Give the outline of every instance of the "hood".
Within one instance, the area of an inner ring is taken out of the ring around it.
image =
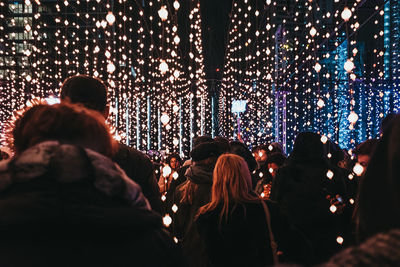
[[[140,186],[130,179],[120,167],[108,158],[94,151],[77,146],[65,144],[61,144],[56,141],[48,141],[36,145],[26,150],[15,158],[0,162],[0,192],[6,191],[11,185],[16,184],[27,183],[44,176],[50,176],[57,183],[65,185],[77,183],[91,183],[94,188],[101,194],[107,197],[121,200],[132,206],[145,209],[150,209],[150,205],[142,193]]]
[[[192,165],[186,170],[185,175],[189,180],[196,184],[212,184],[213,171],[214,167],[215,166],[201,165]]]

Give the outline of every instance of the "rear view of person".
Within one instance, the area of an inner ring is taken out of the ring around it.
[[[115,151],[115,144],[103,119],[99,113],[73,104],[58,104],[53,106],[45,105],[37,105],[24,112],[21,118],[16,121],[12,134],[15,157],[0,163],[0,250],[1,266],[165,266],[175,266],[180,264],[177,252],[173,241],[163,229],[161,217],[150,209],[150,205],[142,193],[139,185],[126,176],[120,167],[109,159]]]
[[[400,159],[400,144],[399,140],[400,132],[400,116],[396,115],[391,118],[391,122],[387,125],[381,139],[377,145],[375,151],[372,155],[365,173],[360,182],[359,192],[359,196],[357,201],[356,220],[357,227],[356,236],[360,245],[351,247],[332,257],[329,262],[322,265],[334,267],[339,266],[400,266]]]
[[[135,149],[119,143],[118,148],[112,159],[126,172],[128,176],[142,187],[143,193],[149,201],[153,209],[159,212],[161,211],[161,197],[154,171],[154,167],[150,160],[146,155]],[[87,108],[100,112],[105,119],[109,116],[109,107],[107,104],[107,87],[104,82],[96,78],[84,75],[77,75],[66,79],[62,85],[60,96],[62,103],[66,102],[82,104]]]
[[[211,202],[200,209],[197,221],[200,236],[204,242],[210,266],[267,266],[277,262],[278,251],[274,249],[277,242],[279,251],[283,252],[282,256],[287,261],[302,263],[307,263],[311,256],[308,244],[297,231],[290,227],[287,221],[280,215],[277,207],[270,202],[262,202],[251,190],[251,176],[246,162],[242,157],[232,154],[223,154],[218,160],[214,170]]]
[[[304,132],[299,134],[296,138],[293,150],[283,166],[279,168],[272,184],[270,199],[277,202],[282,212],[287,215],[290,221],[303,232],[312,243],[314,247],[317,262],[322,262],[328,259],[345,245],[347,245],[349,239],[344,235],[350,233],[350,222],[347,221],[347,217],[343,215],[344,199],[346,191],[343,172],[328,162],[327,155],[319,134],[308,132]],[[344,239],[343,245],[336,242],[339,236]]]

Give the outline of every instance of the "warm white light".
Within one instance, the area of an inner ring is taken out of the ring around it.
[[[353,168],[353,172],[358,176],[361,176],[364,171],[364,167],[360,164],[358,163],[357,162]]]
[[[106,16],[106,20],[110,26],[111,25],[114,23],[116,19],[113,13],[112,12],[108,12],[108,14]]]
[[[353,124],[357,122],[358,118],[357,112],[356,114],[354,111],[351,111],[348,117],[349,122]]]
[[[166,177],[170,175],[172,171],[171,167],[167,165],[163,167],[162,171],[163,177]]]
[[[168,71],[169,68],[168,65],[165,61],[166,60],[162,60],[159,66],[159,69],[163,75],[164,74]]]
[[[111,62],[107,65],[107,72],[109,73],[113,73],[114,72],[116,68],[114,64]]]
[[[172,210],[175,214],[178,210],[178,206],[175,204],[174,204],[171,209],[172,209]]]
[[[338,244],[343,244],[344,240],[341,236],[338,236],[336,240]]]
[[[328,140],[327,136],[323,135],[320,140],[322,140],[320,141],[324,144],[326,144],[326,143]]]
[[[173,75],[174,75],[175,78],[179,78],[180,74],[179,70],[175,70]]]
[[[171,225],[172,221],[172,218],[168,215],[170,214],[166,214],[163,218],[163,224],[167,227],[169,227]]]
[[[179,44],[180,43],[180,39],[178,35],[177,34],[174,38],[174,40],[175,44]]]
[[[345,7],[341,14],[342,19],[346,21],[348,21],[352,15],[352,14],[351,10],[347,7]]]
[[[330,170],[329,169],[326,175],[328,179],[332,179],[334,175],[334,173]]]
[[[335,205],[331,205],[330,207],[330,211],[333,213],[335,213],[337,211],[337,207]]]
[[[174,0],[173,7],[176,9],[174,10],[178,10],[180,7],[180,3],[176,0],[175,2]]]
[[[353,60],[352,62],[349,58],[345,63],[344,65],[344,69],[349,73],[354,69],[354,65]]]
[[[168,124],[168,123],[170,119],[169,115],[165,113],[162,114],[160,119],[163,124],[164,125]]]
[[[317,62],[314,67],[315,71],[318,73],[319,73],[322,67],[318,62]]]
[[[162,21],[164,21],[168,19],[168,12],[166,8],[166,6],[162,6],[158,12],[158,14]]]
[[[172,176],[174,180],[178,179],[179,175],[177,172],[174,172]]]
[[[317,102],[317,106],[320,108],[323,108],[325,104],[323,100],[323,99],[320,98]]]
[[[310,31],[310,35],[313,37],[316,35],[317,31],[313,26]]]

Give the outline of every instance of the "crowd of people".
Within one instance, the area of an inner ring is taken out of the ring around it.
[[[291,154],[286,156],[279,142],[254,146],[251,151],[244,143],[220,137],[197,136],[194,140],[192,150],[185,161],[176,153],[168,154],[161,163],[152,162],[144,153],[115,141],[112,137],[106,121],[108,116],[107,85],[99,79],[78,74],[65,80],[61,87],[60,104],[51,105],[39,102],[20,112],[7,133],[8,146],[0,150],[0,266],[270,266],[279,264],[305,266],[399,266],[400,259],[400,116],[392,114],[383,120],[379,139],[370,139],[358,145],[351,154],[324,136],[311,132],[302,132],[297,136]]]

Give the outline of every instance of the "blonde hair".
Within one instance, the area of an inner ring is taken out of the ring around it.
[[[251,194],[252,184],[250,172],[246,162],[242,157],[232,154],[223,154],[218,159],[213,174],[213,182],[211,196],[211,202],[199,209],[199,215],[215,209],[220,205],[222,205],[222,209],[220,215],[220,223],[224,216],[227,221],[229,208],[229,203],[235,203],[254,202],[260,199],[256,196]]]

